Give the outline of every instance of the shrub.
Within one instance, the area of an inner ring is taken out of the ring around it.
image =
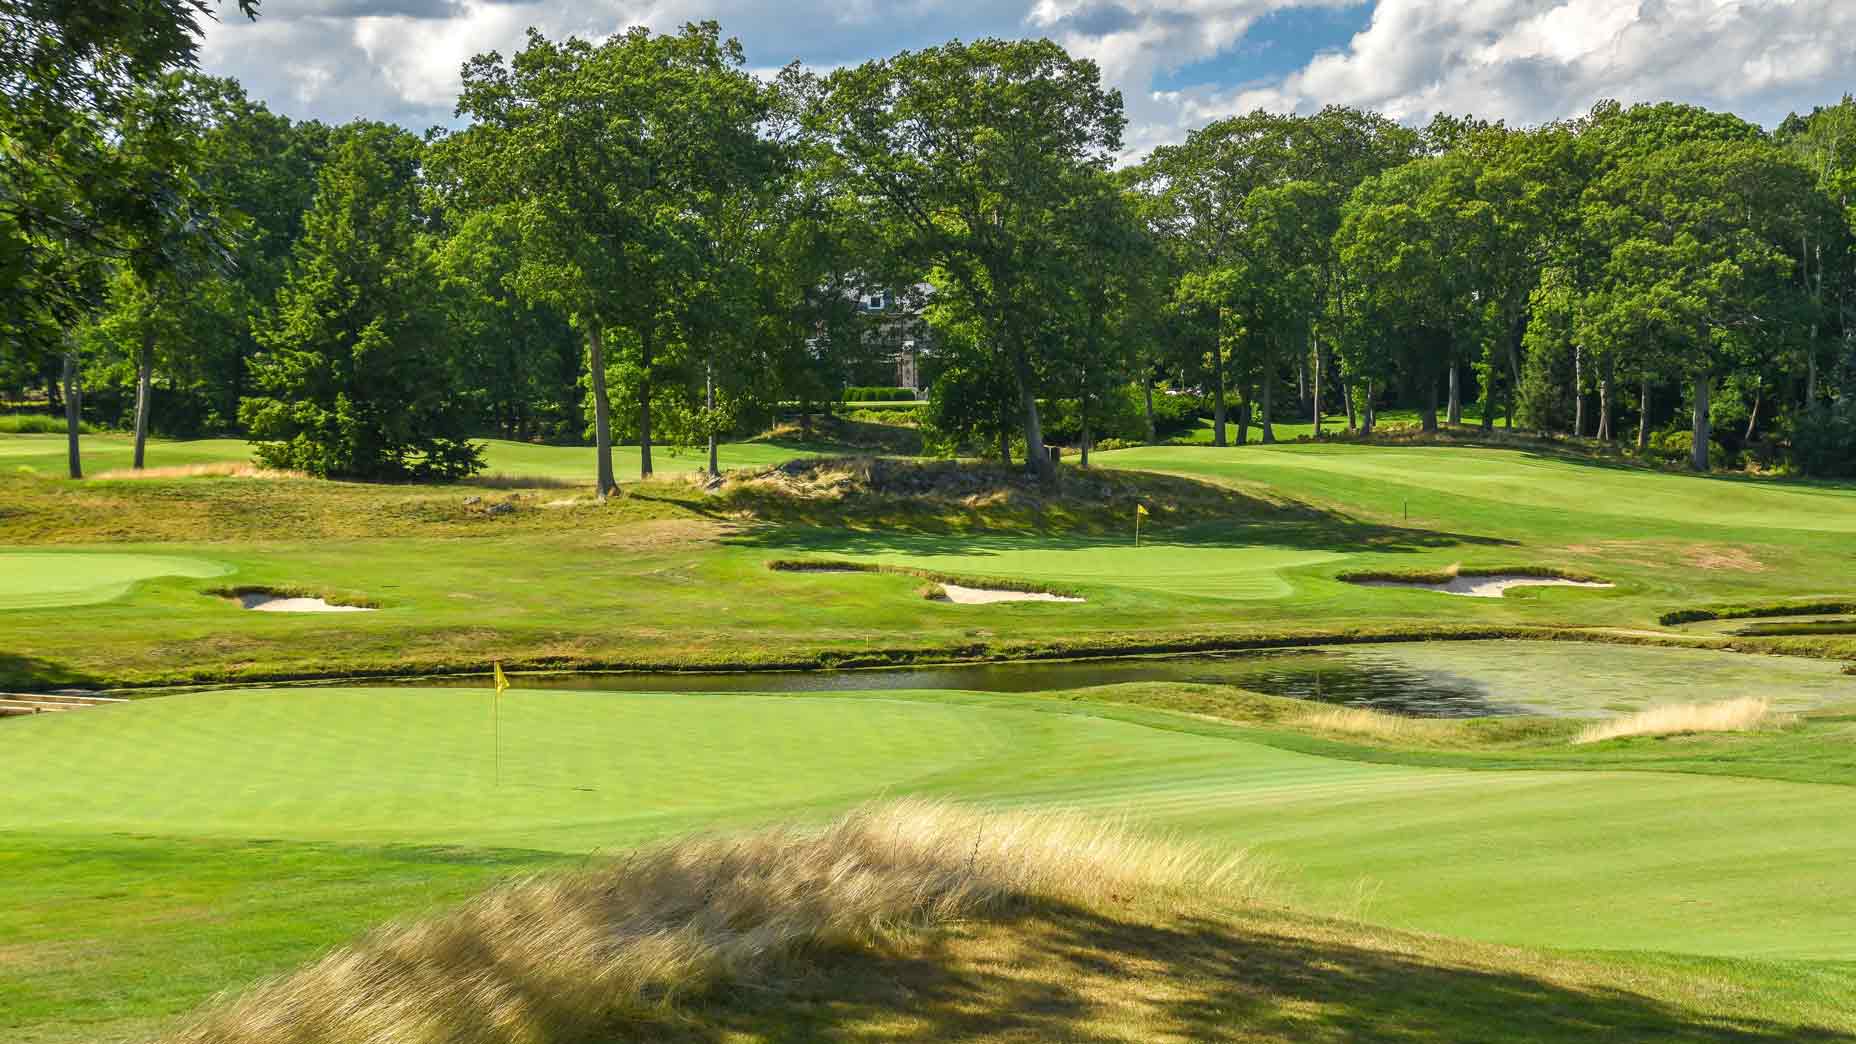
[[[0,415],[0,433],[11,434],[64,434],[67,430],[67,423],[64,417],[45,414],[15,414],[13,415]],[[80,422],[80,432],[87,434],[94,434],[100,429],[88,422]]]
[[[843,402],[914,402],[917,397],[913,389],[901,387],[859,386],[851,386],[844,389]]]
[[[1668,463],[1685,465],[1690,462],[1693,443],[1692,432],[1686,428],[1652,433],[1649,454]],[[1733,456],[1725,447],[1711,442],[1709,449],[1710,466],[1716,468],[1728,467],[1733,461]]]
[[[1856,401],[1847,401],[1836,405],[1820,405],[1791,420],[1789,434],[1794,462],[1806,473],[1815,476],[1856,476]]]

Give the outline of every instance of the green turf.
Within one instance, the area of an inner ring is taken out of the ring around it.
[[[229,567],[204,559],[164,555],[93,552],[0,552],[0,610],[68,607],[107,601],[125,595],[140,581],[161,577],[209,578],[229,573]]]
[[[512,690],[502,705],[500,770],[489,690],[325,688],[211,692],[4,723],[10,798],[0,810],[0,863],[25,889],[0,917],[0,1032],[45,1032],[73,1011],[111,1022],[157,1019],[215,991],[299,960],[390,912],[458,896],[496,875],[707,825],[822,814],[863,799],[913,792],[1007,805],[1054,805],[1120,816],[1215,846],[1244,847],[1280,868],[1282,896],[1315,910],[1502,943],[1776,959],[1856,960],[1856,911],[1846,893],[1856,834],[1826,827],[1856,815],[1856,787],[1747,778],[1608,771],[1483,771],[1374,762],[1287,750],[1264,734],[1171,713],[1089,702],[926,693],[825,697],[651,696]]]
[[[541,445],[500,439],[482,439],[486,474],[592,484],[595,473],[595,453],[591,447]],[[145,464],[151,468],[250,462],[253,458],[252,444],[240,439],[149,440]],[[66,467],[66,445],[64,435],[0,435],[0,472],[28,468],[42,475],[63,475]],[[90,475],[129,468],[133,459],[133,439],[125,434],[84,435],[79,442],[85,471]],[[820,451],[812,446],[776,442],[725,443],[719,451],[720,465],[727,469],[765,465]],[[665,474],[691,473],[707,467],[706,449],[657,445],[653,453],[654,469]],[[613,447],[614,470],[620,481],[636,481],[642,463],[637,446]]]

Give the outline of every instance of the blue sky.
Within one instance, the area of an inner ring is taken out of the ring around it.
[[[770,70],[796,59],[824,70],[955,37],[1048,37],[1099,63],[1105,80],[1123,91],[1130,117],[1127,147],[1135,154],[1221,116],[1256,109],[1311,111],[1331,103],[1373,108],[1414,124],[1441,110],[1529,124],[1578,114],[1603,97],[1629,102],[1673,99],[1728,109],[1769,125],[1789,111],[1836,100],[1856,81],[1856,0],[780,0],[266,0],[256,25],[232,16],[210,29],[202,53],[207,71],[239,77],[253,94],[289,116],[339,121],[365,115],[418,128],[452,123],[459,65],[475,53],[518,48],[526,28],[597,38],[637,23],[664,31],[691,20],[714,19],[743,42],[754,66]]]

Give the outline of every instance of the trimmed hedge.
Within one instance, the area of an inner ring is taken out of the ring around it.
[[[913,402],[917,397],[914,389],[899,387],[861,386],[850,386],[845,389],[842,401],[847,402]]]

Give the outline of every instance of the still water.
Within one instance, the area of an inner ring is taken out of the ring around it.
[[[1837,662],[1687,649],[1538,641],[1473,641],[1357,645],[1205,655],[958,665],[888,669],[795,672],[665,673],[605,672],[516,676],[517,687],[642,692],[750,692],[781,693],[934,690],[1022,693],[1085,688],[1132,682],[1179,682],[1231,686],[1282,697],[1371,708],[1412,716],[1457,717],[1532,714],[1585,717],[1624,713],[1654,704],[1700,702],[1764,693],[1786,711],[1856,701],[1856,676],[1843,675]],[[467,683],[456,677],[410,681],[402,684],[453,686]]]

